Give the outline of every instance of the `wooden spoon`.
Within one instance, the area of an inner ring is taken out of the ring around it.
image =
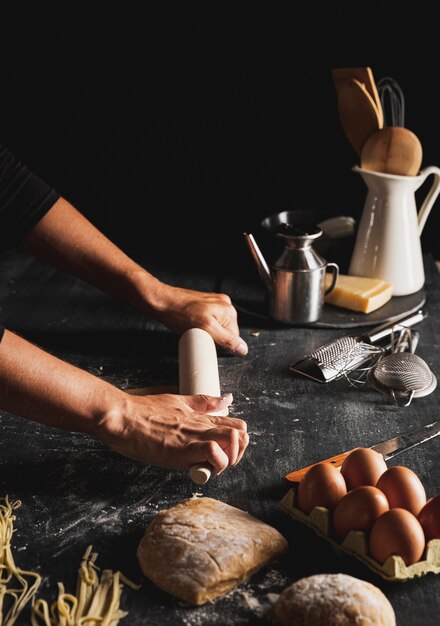
[[[413,176],[418,175],[422,161],[423,153],[421,144],[418,138],[413,132],[406,128],[397,126],[387,126],[373,133],[367,140],[362,150],[361,157],[361,167],[368,170],[397,175],[402,175]]]
[[[373,133],[382,128],[383,121],[376,105],[373,99],[367,90],[364,84],[353,78],[348,80],[339,88],[338,95],[338,107],[340,119],[345,133],[352,146],[360,157],[363,148],[367,140]]]
[[[355,79],[363,84],[376,105],[379,116],[380,128],[382,128],[384,124],[384,117],[381,100],[371,67],[349,67],[347,68],[336,68],[332,69],[332,73],[337,95],[342,87],[349,79]]]

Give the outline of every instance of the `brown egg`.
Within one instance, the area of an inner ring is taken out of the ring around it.
[[[420,511],[426,502],[426,493],[423,485],[416,473],[412,470],[403,466],[396,466],[390,468],[382,474],[376,486],[385,494],[388,500],[390,508],[405,508],[417,517]]]
[[[349,490],[359,486],[367,485],[376,486],[377,482],[382,474],[388,469],[382,455],[370,448],[357,448],[348,455],[341,466],[341,472],[344,477]]]
[[[308,514],[315,507],[320,506],[332,510],[347,491],[345,481],[339,470],[329,463],[321,462],[311,467],[307,472],[298,487],[298,507],[304,512]]]
[[[440,539],[440,494],[428,500],[428,501],[421,510],[418,516],[418,519],[421,524],[425,534],[426,541],[433,539]]]
[[[376,519],[385,512],[389,510],[389,505],[385,495],[378,488],[371,486],[359,486],[350,491],[339,501],[334,510],[332,520],[333,528],[336,534],[343,540],[351,530],[358,530],[368,533]]]
[[[406,509],[398,508],[394,508],[382,514],[374,523],[370,533],[369,542],[369,551],[372,557],[380,563],[383,564],[390,555],[400,555],[407,566],[419,561],[422,557],[425,546],[425,539],[422,526],[415,516]]]

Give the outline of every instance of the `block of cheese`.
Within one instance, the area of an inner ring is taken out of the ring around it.
[[[369,313],[379,308],[391,299],[392,295],[392,285],[380,279],[340,274],[335,287],[331,293],[324,298],[325,302],[344,308],[365,313]],[[325,285],[326,289],[330,286],[332,278],[332,274],[326,274],[325,281]]]

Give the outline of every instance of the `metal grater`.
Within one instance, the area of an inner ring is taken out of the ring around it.
[[[370,360],[373,357],[377,357],[385,352],[379,347],[359,340],[350,336],[346,336],[333,341],[312,352],[301,361],[290,367],[291,370],[296,371],[307,377],[311,378],[320,382],[329,382],[357,369]]]
[[[308,354],[304,358],[290,366],[288,370],[321,383],[326,383],[338,379],[359,368],[364,364],[390,350],[389,341],[390,336],[399,329],[410,327],[421,321],[426,317],[426,313],[420,310],[415,313],[406,314],[374,328],[361,336],[343,336],[325,344]],[[388,340],[387,345],[383,344],[383,340]]]
[[[310,353],[310,357],[315,359],[320,365],[328,368],[339,369],[345,367],[350,360],[363,356],[363,345],[354,338],[350,336],[347,336],[323,346],[315,351]]]

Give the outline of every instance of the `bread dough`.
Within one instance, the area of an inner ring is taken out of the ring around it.
[[[396,622],[392,606],[382,591],[370,583],[344,574],[320,574],[301,579],[288,587],[281,593],[274,607],[275,614],[282,626],[348,626],[395,626]]]
[[[286,551],[288,546],[286,539],[274,528],[239,509],[214,499],[205,497],[189,499],[167,510],[159,512],[147,528],[137,550],[137,556],[144,575],[165,591],[191,604],[201,605],[225,594],[251,575]]]

